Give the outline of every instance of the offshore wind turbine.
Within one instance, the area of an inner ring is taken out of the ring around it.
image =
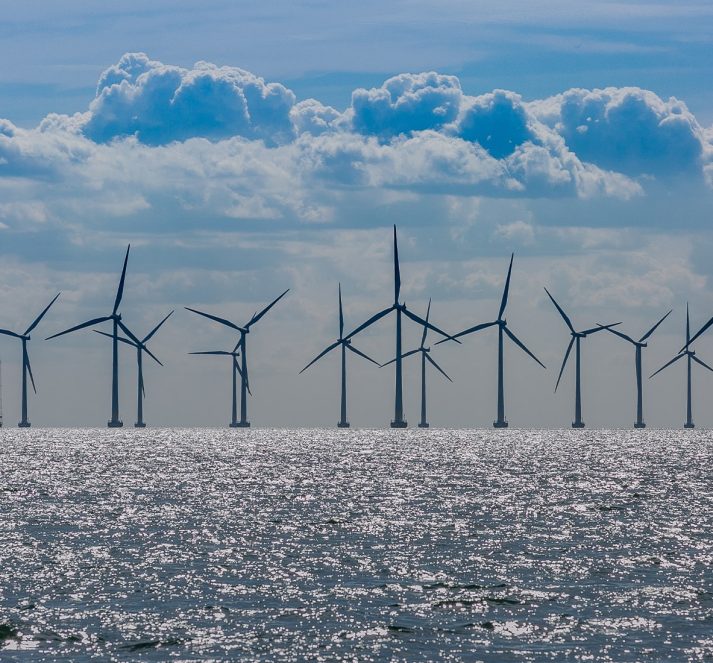
[[[396,312],[395,395],[394,418],[391,422],[391,428],[407,428],[407,423],[403,417],[402,354],[402,314],[414,321],[440,334],[448,339],[452,338],[449,334],[406,309],[406,305],[399,302],[401,283],[398,253],[396,224],[393,228],[394,255],[394,301],[392,305],[376,314],[360,325],[345,337],[346,341],[392,312]]]
[[[111,402],[111,418],[106,425],[111,428],[123,426],[123,422],[119,419],[118,369],[118,332],[119,328],[132,340],[136,343],[141,343],[125,325],[119,312],[119,308],[123,295],[130,245],[128,245],[124,260],[120,279],[112,311],[109,315],[92,319],[46,338],[48,340],[88,327],[107,321],[112,321],[112,379]]]
[[[491,322],[482,323],[469,328],[453,336],[454,339],[497,325],[498,329],[498,393],[497,418],[493,423],[494,428],[507,428],[508,424],[505,414],[504,397],[504,336],[506,336],[541,366],[546,369],[544,364],[526,347],[508,327],[504,315],[508,300],[514,254],[512,253],[497,319]]]
[[[337,425],[340,428],[349,428],[350,425],[347,419],[346,375],[346,353],[347,349],[356,354],[379,366],[377,362],[362,352],[353,347],[351,340],[344,339],[344,322],[341,289],[341,284],[339,284],[338,292],[339,310],[339,336],[337,340],[326,348],[301,370],[300,374],[324,356],[337,347],[341,346],[341,394],[340,419]]]
[[[30,334],[36,327],[50,308],[61,294],[59,292],[54,298],[29,326],[25,331],[21,334],[5,329],[0,329],[0,334],[18,338],[21,340],[22,352],[22,376],[21,399],[21,419],[17,426],[23,428],[30,427],[31,425],[27,417],[27,380],[28,372],[30,378],[34,393],[36,393],[36,387],[31,368],[27,347],[27,343],[31,338]]]
[[[242,372],[237,360],[240,355],[238,349],[240,346],[240,340],[231,351],[210,351],[190,352],[191,355],[215,355],[228,356],[232,357],[231,363],[232,389],[232,412],[231,423],[228,425],[233,428],[240,427],[237,417],[237,377],[239,374],[242,379]],[[252,395],[248,380],[246,387],[249,394]]]
[[[571,339],[567,348],[555,388],[556,393],[559,384],[573,345],[576,345],[576,366],[575,399],[575,419],[572,423],[572,428],[584,428],[585,425],[581,417],[581,352],[580,343],[582,339],[594,333],[608,329],[621,323],[614,323],[606,325],[601,325],[578,332],[574,328],[570,319],[546,288],[544,289],[560,314],[570,331],[571,335]]]
[[[690,332],[690,323],[689,308],[687,303],[686,312],[686,343],[676,356],[652,374],[650,379],[683,357],[687,357],[687,414],[684,428],[691,429],[695,427],[692,417],[692,383],[691,374],[692,360],[711,371],[713,371],[711,367],[696,356],[695,351],[690,350],[690,344],[711,325],[708,323],[692,338]]]
[[[647,346],[647,340],[664,320],[669,316],[672,311],[671,309],[637,341],[631,337],[617,330],[610,328],[607,330],[635,346],[635,364],[637,388],[637,407],[636,420],[634,424],[634,428],[645,428],[646,425],[643,419],[643,399],[642,376],[642,349]]]
[[[249,321],[242,327],[226,319],[188,307],[183,307],[188,310],[202,316],[220,323],[233,329],[240,333],[240,339],[235,349],[240,348],[241,364],[240,370],[241,380],[241,417],[239,421],[235,422],[235,427],[249,427],[250,424],[247,419],[247,394],[249,391],[248,384],[249,378],[248,374],[246,342],[247,335],[250,331],[251,327],[255,324],[283,297],[290,291],[287,289],[269,304],[260,311],[255,313]]]
[[[143,400],[145,397],[145,392],[143,376],[143,363],[142,358],[144,351],[160,365],[163,366],[162,362],[149,350],[146,344],[173,313],[173,310],[163,319],[142,339],[138,343],[128,338],[120,337],[117,340],[136,348],[137,356],[137,420],[133,426],[143,429],[146,425],[143,419]],[[113,335],[97,330],[93,330],[97,333],[109,338],[113,338]]]
[[[452,380],[430,355],[430,347],[426,347],[425,344],[428,330],[428,326],[424,325],[420,346],[414,350],[407,352],[402,355],[402,359],[417,353],[421,353],[421,419],[418,425],[421,428],[428,428],[429,424],[427,420],[426,397],[426,361],[428,361],[451,382]],[[428,322],[430,316],[431,300],[429,300],[425,321]],[[382,367],[395,362],[395,358],[390,361],[382,365]]]

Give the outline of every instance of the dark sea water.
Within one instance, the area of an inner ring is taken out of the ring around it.
[[[713,660],[713,435],[694,431],[529,431],[150,430],[1,430],[0,435],[0,660],[327,660],[608,661]]]

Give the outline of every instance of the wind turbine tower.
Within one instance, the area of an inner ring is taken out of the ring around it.
[[[394,259],[394,300],[392,305],[377,313],[346,336],[344,340],[348,340],[392,312],[396,313],[395,389],[394,410],[394,418],[391,422],[391,428],[406,428],[408,424],[404,418],[403,409],[402,348],[402,314],[421,325],[438,333],[448,339],[453,337],[407,309],[405,304],[399,301],[401,284],[396,225],[393,229]]]
[[[241,413],[240,420],[236,422],[234,417],[230,427],[249,427],[250,423],[247,419],[247,395],[249,392],[249,379],[247,361],[247,353],[246,340],[252,326],[256,324],[277,302],[289,292],[289,288],[280,295],[258,313],[257,311],[248,322],[242,327],[226,319],[188,307],[184,307],[190,311],[219,323],[237,331],[240,333],[240,338],[234,352],[240,349],[241,364],[240,368],[241,384]],[[208,352],[208,354],[224,354],[223,351]],[[234,360],[238,355],[234,355]]]
[[[17,426],[21,428],[29,428],[31,424],[28,419],[27,382],[28,373],[35,395],[36,393],[36,388],[27,349],[27,344],[31,337],[30,335],[60,295],[59,292],[54,298],[36,318],[25,331],[21,334],[5,329],[0,329],[1,334],[21,339],[22,353],[21,404],[21,419]]]
[[[582,421],[581,392],[581,349],[580,344],[582,340],[595,333],[615,326],[621,323],[614,323],[607,325],[601,325],[581,331],[576,331],[570,319],[546,288],[544,289],[563,319],[569,330],[571,335],[571,339],[567,348],[555,388],[556,393],[559,384],[573,345],[575,345],[576,357],[575,384],[575,419],[572,423],[572,428],[584,428],[586,424]]]

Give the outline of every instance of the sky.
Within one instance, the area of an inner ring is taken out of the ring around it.
[[[62,295],[33,334],[29,349],[39,394],[29,401],[34,425],[103,426],[109,415],[110,343],[89,329],[47,342],[45,336],[111,311],[126,244],[132,243],[122,315],[128,326],[142,337],[171,309],[176,311],[150,344],[165,366],[146,364],[145,419],[154,425],[223,426],[230,420],[230,364],[221,357],[189,357],[189,351],[231,349],[237,340],[230,330],[187,312],[186,305],[241,323],[288,287],[290,292],[250,334],[251,420],[258,426],[333,426],[338,418],[339,354],[333,352],[300,376],[298,371],[338,335],[337,284],[342,283],[347,330],[392,302],[392,224],[398,225],[403,300],[422,316],[431,297],[433,322],[451,333],[495,318],[511,252],[515,254],[507,323],[548,368],[544,370],[512,344],[506,346],[506,411],[512,426],[567,427],[573,416],[573,364],[569,364],[557,393],[553,391],[569,335],[543,288],[547,286],[580,328],[618,321],[623,332],[638,337],[673,308],[643,354],[646,376],[675,355],[683,342],[687,301],[694,331],[713,316],[711,211],[713,207],[713,7],[709,2],[419,1],[341,3],[299,0],[258,4],[217,0],[140,3],[28,2],[4,10],[0,34],[0,185],[0,327],[22,332],[59,290]],[[432,345],[434,357],[454,381],[429,372],[429,418],[434,426],[489,427],[495,415],[497,333],[490,329],[456,344]],[[630,427],[634,419],[634,348],[604,331],[583,343],[584,420],[592,427]],[[384,426],[393,415],[393,371],[349,356],[349,418],[355,426]],[[646,383],[645,419],[653,427],[680,427],[685,417],[684,365],[681,361]],[[4,421],[14,424],[19,408],[20,343],[0,336]],[[394,357],[394,326],[388,317],[354,340],[357,347],[382,363]],[[694,419],[701,426],[713,426],[713,373],[694,367]],[[136,412],[135,356],[127,347],[120,364],[122,419],[131,425]],[[405,415],[411,424],[418,422],[420,366],[410,357],[405,360]],[[694,345],[701,358],[713,366],[713,334]],[[419,342],[421,329],[410,324],[404,333],[406,350]]]

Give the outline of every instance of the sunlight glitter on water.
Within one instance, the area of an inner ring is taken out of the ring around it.
[[[264,659],[347,658],[363,660],[587,660],[704,659],[713,655],[709,626],[713,623],[713,481],[710,477],[713,437],[703,431],[511,431],[149,430],[2,430],[0,471],[0,655],[8,659],[54,659]]]

